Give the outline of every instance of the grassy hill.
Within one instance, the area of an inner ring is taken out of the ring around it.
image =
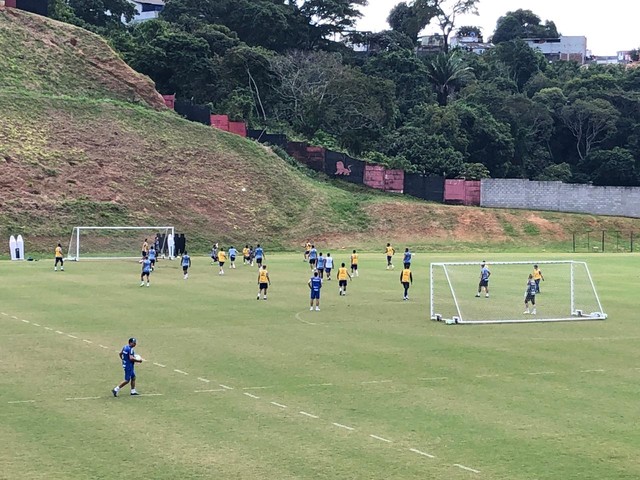
[[[602,230],[628,232],[640,226],[637,220],[537,212],[493,210],[432,204],[313,178],[252,141],[184,120],[164,107],[150,80],[127,67],[100,37],[87,31],[12,9],[0,9],[0,40],[6,47],[0,53],[0,237],[21,233],[27,239],[29,250],[50,251],[52,242],[67,241],[74,224],[106,225],[173,224],[201,249],[215,240],[238,243],[261,242],[273,248],[298,248],[308,237],[323,245],[379,249],[385,241],[427,249],[484,250],[489,242],[495,248],[531,250],[540,247],[567,250],[573,231]]]

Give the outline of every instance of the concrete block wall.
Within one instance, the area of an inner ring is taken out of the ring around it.
[[[483,179],[481,191],[481,206],[486,207],[508,208],[583,213],[602,215],[622,216],[640,218],[640,187],[603,187],[580,184],[565,184],[561,182],[532,181],[519,179]]]

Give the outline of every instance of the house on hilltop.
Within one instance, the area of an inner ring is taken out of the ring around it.
[[[158,18],[165,5],[165,0],[129,0],[136,10],[136,14],[131,23],[136,23]]]
[[[572,61],[582,65],[586,63],[587,59],[587,38],[584,36],[562,36],[558,38],[549,38],[523,39],[532,49],[539,50],[550,62],[559,61]]]

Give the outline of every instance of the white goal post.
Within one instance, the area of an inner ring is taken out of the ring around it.
[[[482,294],[478,295],[482,262],[443,262],[430,264],[430,319],[451,324],[490,324],[605,320],[607,316],[603,309],[590,272],[586,262],[569,260],[547,261],[487,262],[487,266],[491,273],[486,291],[482,288]],[[543,278],[540,284],[540,291],[535,297],[536,309],[525,308],[525,292],[529,274],[533,273],[534,264],[538,266]]]
[[[146,239],[151,247],[154,243],[157,234],[161,240],[159,256],[166,252],[169,257],[173,257],[172,246],[175,235],[175,228],[171,226],[143,226],[139,227],[127,226],[78,226],[73,228],[69,244],[67,259],[76,261],[85,260],[124,259],[140,258],[142,242]]]

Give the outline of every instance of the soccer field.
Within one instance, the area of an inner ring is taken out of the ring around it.
[[[257,269],[240,264],[220,277],[208,258],[194,258],[188,281],[183,280],[178,261],[161,261],[151,277],[151,288],[139,288],[139,266],[135,261],[67,262],[65,272],[53,272],[53,261],[0,263],[0,478],[85,479],[130,476],[153,479],[200,478],[247,479],[640,479],[639,381],[640,373],[640,327],[636,318],[638,273],[635,255],[545,256],[535,258],[587,260],[608,319],[604,321],[546,324],[451,326],[429,321],[429,261],[478,261],[478,256],[416,254],[413,265],[414,282],[408,303],[402,300],[399,263],[394,271],[386,271],[383,253],[360,256],[360,277],[349,283],[347,296],[340,298],[336,279],[322,287],[321,312],[309,312],[309,268],[300,254],[268,255],[267,262],[272,282],[267,301],[256,301]],[[137,350],[147,361],[136,367],[139,397],[130,397],[127,385],[116,399],[109,392],[123,378],[118,352],[132,335],[138,338]],[[530,256],[501,254],[488,261],[531,260]],[[332,253],[337,262],[348,260],[347,252]],[[542,285],[553,293],[553,277]],[[530,269],[524,266],[520,292]],[[513,304],[522,309],[520,295]]]

